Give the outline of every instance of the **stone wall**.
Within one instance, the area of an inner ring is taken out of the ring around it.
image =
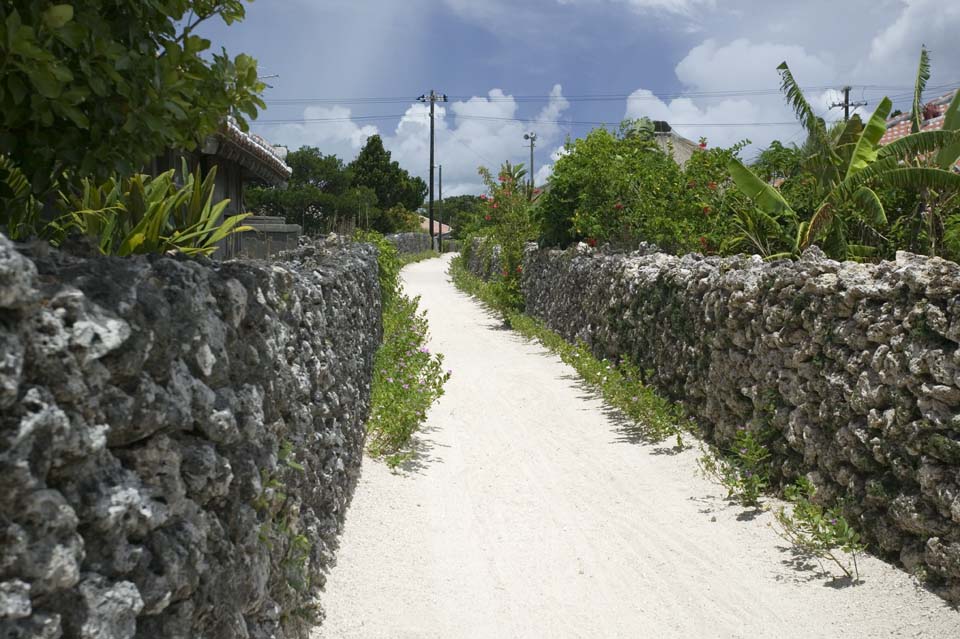
[[[825,502],[847,500],[846,512],[877,553],[899,562],[910,571],[922,568],[938,582],[944,597],[960,601],[960,286],[960,265],[901,253],[896,261],[870,265],[830,261],[813,248],[801,260],[764,263],[758,258],[678,257],[650,251],[610,255],[581,245],[566,252],[528,249],[522,279],[527,311],[570,340],[582,340],[599,356],[615,359],[627,357],[651,372],[653,385],[682,403],[703,425],[710,440],[727,444],[743,425],[765,436],[775,456],[779,482],[807,475]]]
[[[330,242],[300,249],[271,264],[194,260],[157,256],[126,259],[70,256],[56,252],[29,258],[0,235],[0,559],[0,636],[7,638],[193,638],[216,639],[305,637],[318,612],[318,596],[360,467],[373,358],[382,333],[375,250],[371,246]]]
[[[387,235],[386,239],[396,246],[398,251],[402,254],[414,254],[430,250],[431,246],[431,239],[429,234],[425,233],[398,233],[400,234]]]
[[[501,247],[481,237],[474,237],[470,238],[463,254],[465,265],[470,272],[484,280],[488,280],[500,275],[502,268],[500,257]]]

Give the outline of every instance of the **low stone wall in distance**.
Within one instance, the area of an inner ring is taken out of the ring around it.
[[[758,258],[679,257],[648,251],[625,254],[608,254],[582,246],[565,251],[529,249],[521,277],[527,312],[572,341],[584,341],[598,357],[628,358],[652,373],[652,383],[667,395],[680,400],[716,443],[729,444],[739,426],[766,433],[782,483],[806,474],[826,503],[847,500],[846,512],[875,551],[899,562],[909,571],[921,568],[939,579],[944,597],[960,602],[960,265],[903,253],[894,261],[871,265],[831,261],[812,248],[798,261],[763,262]]]
[[[396,246],[399,253],[404,254],[414,254],[431,250],[431,239],[429,234],[425,233],[398,233],[400,234],[387,235],[386,239]]]
[[[190,638],[224,639],[306,637],[318,611],[318,597],[361,463],[373,360],[382,331],[376,252],[369,245],[329,242],[298,249],[275,263],[218,262],[157,256],[131,258],[75,257],[56,252],[30,259],[0,235],[0,605],[0,636],[73,639]]]

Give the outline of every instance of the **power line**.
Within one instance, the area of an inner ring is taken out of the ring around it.
[[[554,120],[543,120],[535,118],[515,118],[491,116],[481,116],[457,114],[453,117],[458,120],[515,122],[531,124],[543,124],[585,126],[618,126],[620,122],[600,121]],[[355,120],[397,119],[411,116],[402,114],[389,116],[359,116],[352,118],[307,118],[258,120],[250,123],[253,125],[307,124],[312,123],[339,122]],[[674,127],[734,127],[757,126],[801,126],[797,121],[787,121],[783,122],[718,122],[670,123]]]
[[[580,94],[558,96],[554,95],[516,95],[494,96],[476,94],[472,95],[448,95],[451,100],[468,100],[477,98],[489,103],[510,102],[548,101],[554,99],[563,99],[570,102],[617,101],[629,99],[638,101],[671,99],[684,97],[697,98],[716,98],[779,95],[782,91],[772,88],[761,89],[735,89],[719,91],[651,91],[651,95],[637,96],[632,93]],[[370,96],[365,97],[279,98],[265,101],[272,105],[329,104],[403,104],[415,101],[409,96]],[[903,85],[874,85],[864,84],[851,87],[872,91],[910,91],[914,87]],[[803,91],[824,91],[837,88],[831,85],[803,86]],[[954,82],[927,88],[930,90],[955,88],[960,82]]]

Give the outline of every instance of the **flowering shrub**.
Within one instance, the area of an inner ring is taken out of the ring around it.
[[[426,346],[428,325],[425,315],[418,311],[419,298],[411,298],[403,294],[399,277],[402,261],[395,247],[375,231],[355,234],[355,239],[373,243],[377,246],[379,271],[383,309],[383,342],[375,358],[371,394],[371,413],[367,424],[369,452],[376,457],[384,457],[391,467],[401,464],[414,453],[409,449],[411,438],[425,420],[427,410],[443,393],[443,386],[452,374],[442,368],[443,357],[439,354],[431,354]]]
[[[557,161],[550,182],[550,188],[539,201],[537,209],[544,244],[562,246],[587,238],[620,246],[633,246],[639,241],[653,242],[665,250],[679,253],[692,251],[715,252],[731,230],[730,201],[741,197],[729,178],[726,164],[742,147],[708,149],[704,139],[683,168],[658,146],[652,133],[636,127],[622,127],[619,135],[601,128],[568,145],[566,154]],[[707,238],[706,247],[698,239],[702,237]]]
[[[522,309],[523,301],[520,286],[523,252],[526,242],[536,240],[538,233],[538,227],[533,215],[531,200],[532,195],[524,179],[526,173],[522,165],[504,163],[495,181],[488,169],[482,167],[478,170],[489,192],[482,197],[486,211],[484,217],[486,223],[483,231],[491,240],[490,245],[500,246],[501,280],[493,283],[491,289],[497,300],[495,305],[499,310]]]

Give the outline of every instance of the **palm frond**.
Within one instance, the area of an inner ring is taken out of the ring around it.
[[[829,196],[821,205],[810,220],[800,246],[800,250],[806,249],[817,240],[817,239],[830,225],[833,219],[835,211],[835,205]]]
[[[781,89],[795,114],[808,133],[823,149],[830,148],[825,124],[823,119],[818,117],[806,99],[799,85],[792,74],[785,60],[777,68],[781,76]]]
[[[923,119],[923,114],[922,95],[925,89],[926,84],[930,77],[931,73],[929,54],[925,46],[922,46],[914,93],[911,117],[911,132],[916,133],[921,130]]]

